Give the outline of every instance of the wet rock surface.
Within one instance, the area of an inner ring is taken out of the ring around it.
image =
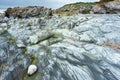
[[[3,80],[57,80],[120,80],[120,54],[119,50],[120,38],[120,24],[119,26],[120,20],[120,15],[116,14],[106,15],[91,15],[93,14],[85,15],[80,14],[78,15],[68,16],[66,17],[54,16],[50,19],[45,19],[38,17],[39,18],[19,19],[8,19],[6,24],[10,27],[8,28],[7,29],[8,33],[14,37],[16,41],[16,44],[14,45],[9,43],[2,43],[7,41],[11,38],[6,38],[6,36],[4,36],[0,37],[0,68],[1,66],[0,73],[0,77],[1,75]],[[38,71],[34,75],[29,77],[27,74],[27,68],[30,64],[34,64],[38,67]],[[25,47],[17,47],[16,45],[19,44],[25,45]],[[117,44],[117,46],[114,45]]]

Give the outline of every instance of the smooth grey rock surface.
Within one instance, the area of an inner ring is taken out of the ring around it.
[[[8,31],[15,39],[17,43],[21,43],[21,42],[26,46],[25,50],[25,54],[21,54],[23,50],[20,50],[24,48],[20,48],[13,46],[9,47],[13,54],[8,53],[10,54],[8,55],[13,55],[14,53],[14,56],[10,56],[10,59],[7,55],[9,54],[5,52],[5,51],[3,46],[0,46],[0,55],[0,59],[2,63],[8,60],[10,61],[15,58],[15,62],[10,62],[8,63],[12,65],[10,66],[16,65],[16,67],[8,67],[6,72],[3,68],[1,73],[0,71],[0,75],[2,75],[4,79],[19,80],[23,79],[24,80],[33,80],[31,79],[38,80],[120,80],[120,50],[119,46],[120,42],[120,15],[118,14],[104,14],[100,15],[86,14],[78,14],[80,15],[76,15],[63,17],[54,16],[50,19],[40,18],[18,19],[9,19],[7,23],[9,26]],[[26,74],[21,77],[16,78],[16,76],[17,76],[21,75],[28,65],[29,61],[33,63],[38,66],[38,71],[33,76],[29,77]],[[33,38],[37,38],[32,35],[38,36],[38,40],[36,39],[32,41],[35,44],[31,44],[31,40],[30,36],[33,36]],[[0,43],[2,43],[7,40],[3,37],[0,37]],[[18,69],[20,73],[19,75],[15,70]],[[6,47],[9,45],[7,43],[3,45]],[[14,72],[17,73],[13,78]],[[18,63],[16,63],[16,58],[18,61]],[[40,19],[40,22],[36,20]],[[19,67],[22,66],[22,69]],[[2,66],[4,66],[3,63]],[[3,76],[8,76],[6,77]]]
[[[0,34],[0,80],[21,80],[21,78],[23,75],[24,70],[28,68],[27,67],[30,63],[31,62],[29,57],[25,55],[23,55],[24,53],[22,48],[19,48],[11,43],[7,37],[8,36],[10,35],[6,32],[4,34],[4,32]]]

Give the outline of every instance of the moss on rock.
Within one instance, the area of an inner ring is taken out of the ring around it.
[[[24,71],[26,72],[24,72],[22,80],[42,80],[42,77],[45,75],[41,72],[39,72],[31,76],[29,76],[25,73],[27,73],[27,70]]]
[[[12,44],[16,45],[16,40],[7,30],[4,30],[0,31],[0,36],[6,37]]]
[[[38,61],[38,58],[33,55],[30,55],[31,61],[32,59],[32,64],[37,65]]]

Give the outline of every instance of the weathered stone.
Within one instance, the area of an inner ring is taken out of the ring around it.
[[[39,40],[38,36],[34,35],[29,37],[30,41],[30,42],[34,44],[38,42]]]
[[[27,74],[31,76],[32,75],[37,71],[37,66],[32,64],[28,67],[28,69]]]
[[[120,1],[118,0],[114,0],[109,2],[104,2],[96,4],[97,5],[92,6],[92,9],[91,10],[95,13],[104,13],[102,14],[108,13],[109,14],[114,13],[118,13],[119,15],[120,11]]]
[[[118,14],[106,15],[80,14],[79,15],[69,16],[63,17],[55,16],[50,19],[40,18],[35,18],[14,19],[10,18],[7,23],[9,26],[8,30],[9,34],[10,34],[15,37],[17,44],[25,44],[26,48],[17,47],[17,46],[12,44],[7,40],[6,36],[3,31],[0,34],[0,53],[1,51],[0,58],[2,66],[2,68],[0,65],[0,75],[2,75],[3,80],[7,79],[8,80],[16,80],[16,77],[18,77],[17,80],[22,80],[20,79],[27,80],[80,80],[119,80],[120,78],[120,51],[119,45],[120,43],[120,28],[119,24],[120,22],[120,18]],[[37,67],[38,67],[38,71],[32,76],[27,76],[27,72],[26,71],[22,77],[20,76],[22,75],[24,70],[27,69],[28,65],[33,64],[34,62]],[[29,44],[32,42],[34,44]],[[17,69],[18,71],[20,73],[17,73]],[[39,26],[40,28],[37,27]],[[38,37],[33,37],[36,36]]]
[[[23,50],[19,48],[14,45],[8,40],[7,36],[11,35],[6,32],[1,34],[0,35],[0,79],[3,80],[21,80],[22,78],[23,73],[26,68],[27,70],[27,66],[28,66],[30,62],[30,58],[24,55],[23,54]]]
[[[8,17],[12,17],[17,18],[15,17],[22,18],[35,17],[43,17],[48,16],[46,17],[52,16],[52,11],[53,10],[42,7],[38,6],[27,6],[29,7],[24,7],[22,8],[18,7],[12,8],[8,8],[5,12],[5,16]]]

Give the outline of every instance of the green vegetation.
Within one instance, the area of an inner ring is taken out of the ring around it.
[[[65,13],[63,14],[59,14],[60,17],[63,17],[72,16],[72,14]]]
[[[16,45],[16,40],[10,33],[9,34],[7,30],[4,30],[0,31],[0,36],[5,37],[13,44]]]
[[[27,54],[27,48],[24,48],[23,50],[23,54]]]
[[[69,4],[65,5],[57,10],[71,10],[83,8],[89,8],[94,4],[96,3],[88,3],[80,2],[76,2],[78,3]]]
[[[74,15],[75,14],[80,14],[81,13],[88,14],[90,9],[91,9],[92,5],[95,5],[97,3],[93,2],[95,3],[91,2],[87,3],[83,2],[76,2],[78,3],[67,4],[60,8],[56,10],[55,14],[57,14],[61,16],[61,17]]]
[[[59,37],[63,38],[63,35],[61,34],[54,33],[53,38],[61,38]]]
[[[14,37],[10,35],[8,35],[7,38],[12,44],[16,45],[16,41]]]
[[[65,11],[70,10],[71,10],[83,8],[89,9],[91,6],[96,4],[98,2],[86,2],[88,3],[82,2],[76,2],[78,3],[67,4],[57,10],[67,10]],[[100,2],[106,2],[113,1],[115,0],[100,0]]]
[[[35,45],[38,43],[31,43],[28,45],[32,45],[30,46]]]
[[[38,58],[33,55],[29,55],[32,61],[32,65],[33,64],[37,65],[38,61]]]
[[[0,36],[5,36],[6,33],[7,35],[8,31],[7,30],[4,30],[0,31]]]
[[[100,2],[106,2],[113,1],[115,0],[100,0]]]
[[[88,3],[78,2],[80,3],[76,3],[72,5],[73,7],[78,9],[79,8],[83,7],[88,8],[89,8],[95,3]]]
[[[27,73],[27,70],[25,70],[23,75],[23,79],[21,80],[42,80],[43,75],[45,75],[41,72],[39,72],[31,76],[29,76],[25,73]]]
[[[51,40],[58,38],[63,38],[63,36],[61,34],[51,33],[51,35],[47,36],[44,37],[44,36],[38,39],[40,40],[36,43],[31,43],[28,45],[32,45],[30,46],[38,44],[43,41],[48,40],[50,41]]]

